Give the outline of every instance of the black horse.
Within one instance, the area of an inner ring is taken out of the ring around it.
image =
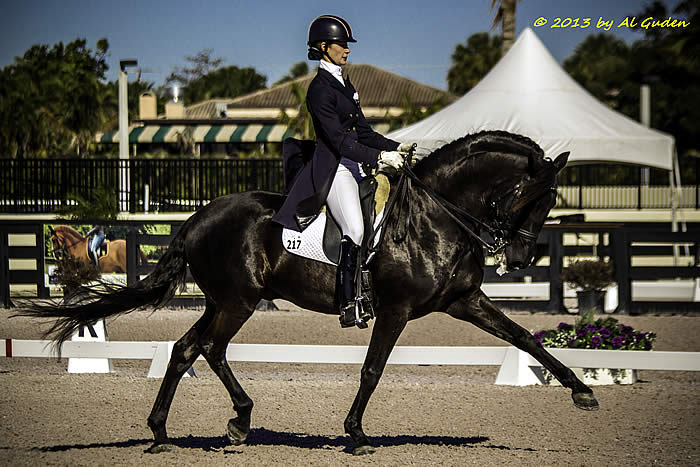
[[[360,388],[344,424],[354,443],[353,454],[366,454],[375,451],[362,428],[362,416],[396,342],[407,322],[437,311],[471,323],[531,354],[566,387],[571,389],[576,407],[593,410],[599,406],[591,391],[569,369],[548,353],[530,333],[509,319],[479,290],[483,277],[484,256],[482,243],[463,229],[477,231],[487,226],[502,234],[500,246],[509,269],[529,266],[535,247],[535,239],[556,199],[555,176],[566,164],[568,152],[550,161],[536,143],[524,137],[503,132],[480,132],[449,143],[416,164],[414,186],[400,203],[411,209],[394,209],[387,219],[406,229],[406,236],[387,235],[370,268],[374,281],[376,320],[361,375]],[[207,298],[204,314],[174,346],[171,359],[148,421],[155,439],[150,452],[170,450],[165,424],[175,390],[184,373],[201,353],[228,390],[237,416],[228,422],[227,433],[233,444],[243,443],[249,432],[253,403],[232,373],[226,359],[226,346],[254,311],[259,299],[283,298],[309,310],[333,314],[335,267],[288,254],[281,245],[281,227],[270,220],[284,199],[280,194],[256,191],[220,197],[194,214],[180,229],[154,271],[139,283],[95,296],[95,290],[85,291],[95,299],[78,305],[68,304],[37,306],[22,313],[29,316],[58,318],[51,330],[59,344],[68,339],[78,327],[146,305],[160,306],[167,302],[184,281],[188,263],[193,277]]]

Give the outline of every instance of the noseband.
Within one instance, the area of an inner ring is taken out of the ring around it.
[[[537,239],[537,234],[519,226],[513,235],[514,227],[517,223],[517,219],[514,219],[512,213],[512,207],[522,194],[522,181],[512,188],[490,202],[490,216],[493,220],[494,227],[498,232],[499,237],[507,239],[505,246],[517,236],[520,236],[527,240],[533,241]],[[556,181],[538,196],[527,204],[530,205],[535,203],[550,192],[556,195],[557,187]],[[504,206],[501,206],[502,202],[507,196],[509,202]]]

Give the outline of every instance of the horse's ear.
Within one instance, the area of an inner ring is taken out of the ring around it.
[[[553,162],[554,167],[555,167],[557,172],[561,171],[566,165],[570,152],[568,151],[564,152],[557,156]]]
[[[50,225],[48,226],[49,230],[49,231],[51,235],[55,235],[56,233],[52,226]]]

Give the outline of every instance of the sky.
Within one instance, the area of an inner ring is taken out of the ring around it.
[[[358,43],[352,44],[349,62],[371,64],[443,90],[447,89],[446,78],[455,46],[477,32],[490,31],[493,15],[489,0],[358,0],[341,2],[309,0],[259,0],[251,1],[229,0],[168,0],[111,1],[97,0],[6,0],[0,20],[0,67],[5,67],[35,44],[68,43],[80,37],[94,50],[99,39],[107,38],[110,43],[107,80],[116,80],[120,60],[136,58],[143,71],[142,79],[161,85],[174,67],[187,65],[185,58],[207,48],[213,49],[213,57],[223,57],[224,65],[251,66],[267,77],[268,86],[287,73],[292,64],[306,59],[306,36],[309,23],[320,14],[334,14],[344,17],[351,25]],[[516,34],[529,26],[560,63],[574,52],[575,47],[588,35],[604,31],[596,26],[600,18],[615,21],[609,32],[629,43],[642,37],[642,33],[616,26],[627,17],[640,12],[649,1],[611,0],[547,0],[522,0],[517,7]],[[557,18],[591,19],[588,28],[551,28]],[[545,26],[533,26],[538,18],[546,18]],[[666,5],[672,8],[679,0],[665,0]]]

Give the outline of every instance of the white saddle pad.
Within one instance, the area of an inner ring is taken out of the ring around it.
[[[283,228],[282,235],[282,242],[285,249],[290,253],[310,259],[334,265],[337,265],[328,258],[324,252],[322,244],[327,216],[325,210],[302,232],[298,232],[287,228]],[[375,229],[383,217],[384,209],[376,216],[374,226]],[[381,236],[381,229],[375,237],[373,246],[376,246]],[[367,263],[373,258],[374,252],[367,259]]]

